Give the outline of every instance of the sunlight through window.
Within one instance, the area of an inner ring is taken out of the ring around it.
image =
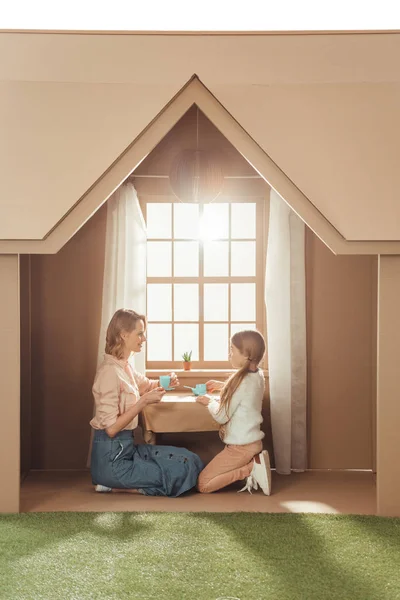
[[[262,229],[256,224],[263,221],[264,202],[261,196],[256,202],[251,200],[241,201],[237,199],[201,205],[146,200],[145,209],[148,239],[147,244],[147,310],[148,322],[147,363],[150,368],[179,368],[183,352],[192,351],[192,360],[198,368],[225,368],[230,366],[228,356],[230,336],[238,330],[263,328],[263,258],[265,254]]]

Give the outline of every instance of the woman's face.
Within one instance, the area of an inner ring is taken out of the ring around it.
[[[145,323],[141,320],[136,321],[136,326],[134,330],[130,332],[123,332],[121,335],[125,343],[125,348],[128,354],[132,352],[137,353],[141,351],[143,343],[146,341],[145,328]]]

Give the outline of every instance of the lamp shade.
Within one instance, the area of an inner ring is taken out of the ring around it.
[[[176,156],[171,165],[169,176],[170,184],[173,192],[180,201],[190,203],[209,203],[216,199],[221,192],[224,182],[224,175],[221,155],[215,151],[186,149],[182,151]]]

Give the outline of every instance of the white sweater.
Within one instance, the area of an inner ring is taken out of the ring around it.
[[[210,413],[214,420],[222,425],[226,424],[225,430],[224,443],[234,445],[245,445],[263,439],[265,434],[261,431],[260,426],[263,420],[261,413],[265,384],[264,375],[260,369],[256,372],[247,374],[232,397],[228,412],[224,408],[220,411],[219,398],[212,397],[208,407]]]

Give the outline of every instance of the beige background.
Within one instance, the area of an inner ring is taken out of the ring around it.
[[[398,168],[397,161],[400,120],[399,104],[400,92],[400,34],[294,35],[99,35],[21,34],[0,33],[0,55],[7,58],[0,63],[0,114],[4,116],[0,141],[0,239],[42,239],[195,73],[233,116],[347,240],[396,240],[400,238],[400,204],[397,197]]]
[[[20,459],[19,436],[18,436],[20,416],[20,331],[19,304],[19,259],[17,255],[0,256],[0,280],[1,284],[0,303],[0,362],[1,366],[0,389],[0,402],[3,426],[0,441],[0,473],[2,481],[0,495],[0,511],[9,512],[18,510],[19,502],[19,473]]]
[[[400,409],[398,380],[399,376],[398,351],[400,344],[400,320],[398,316],[399,309],[400,283],[400,257],[391,256],[379,258],[379,304],[380,310],[378,328],[378,378],[377,395],[378,409],[377,432],[377,506],[378,514],[400,516],[400,463],[398,459]]]
[[[92,413],[91,388],[95,371],[100,320],[105,237],[106,209],[105,205],[94,216],[56,256],[31,256],[31,312],[26,308],[29,304],[28,257],[24,258],[25,272],[22,293],[24,343],[23,347],[22,462],[23,469],[84,468],[86,461],[90,431],[88,423]],[[374,426],[373,415],[375,403],[374,380],[374,362],[376,323],[376,259],[368,256],[335,257],[309,229],[306,238],[307,282],[307,317],[309,389],[309,441],[310,469],[373,469]],[[193,118],[180,124],[139,167],[137,173],[166,174],[173,154],[180,147],[193,145]],[[255,175],[248,164],[213,127],[203,122],[199,136],[206,134],[207,142],[224,150],[229,174]],[[221,446],[217,434],[165,434],[161,442],[185,444],[208,460]],[[168,181],[136,178],[135,184],[141,197],[168,192]],[[258,194],[261,181],[244,179],[237,182],[240,193]],[[30,397],[30,367],[26,349],[30,317],[32,324],[32,393]],[[271,447],[268,395],[266,394],[264,411],[267,446]]]
[[[32,326],[31,319],[31,256],[24,255],[20,257],[20,318],[21,322],[20,337],[21,377],[21,385],[20,389],[21,399],[21,412],[20,416],[21,436],[21,473],[23,476],[27,474],[31,465],[32,429],[32,408],[31,353],[32,348],[31,341]]]
[[[81,468],[85,466],[90,429],[88,423],[93,414],[91,388],[96,367],[98,340],[100,326],[105,240],[106,211],[104,206],[58,255],[32,256],[32,450],[31,465],[35,468]]]

